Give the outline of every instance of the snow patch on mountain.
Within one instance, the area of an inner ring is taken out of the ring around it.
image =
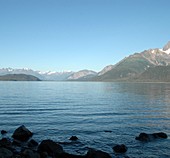
[[[170,48],[165,51],[162,49],[158,49],[161,51],[169,55],[170,55]]]
[[[154,54],[155,52],[155,50],[152,50],[151,53]]]

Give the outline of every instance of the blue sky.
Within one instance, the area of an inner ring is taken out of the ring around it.
[[[170,0],[0,0],[0,68],[6,67],[19,68],[30,68],[35,70],[48,71],[46,70],[57,71],[69,70],[76,71],[84,69],[89,69],[99,71],[109,64],[114,64],[116,63],[125,57],[136,52],[140,52],[146,49],[153,48],[162,48],[170,39],[170,16],[169,12]]]

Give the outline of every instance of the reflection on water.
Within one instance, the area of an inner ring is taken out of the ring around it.
[[[115,156],[112,150],[113,145],[123,143],[127,145],[129,149],[127,155],[131,157],[167,157],[170,153],[169,139],[161,141],[157,141],[152,143],[142,144],[134,139],[140,132],[147,132],[149,133],[162,131],[170,135],[170,84],[164,83],[111,83],[69,82],[0,82],[0,127],[9,131],[9,136],[15,128],[22,124],[24,124],[34,131],[34,138],[40,141],[43,139],[53,139],[56,141],[69,141],[68,138],[72,135],[76,135],[80,138],[81,146],[75,146],[63,145],[64,149],[72,153],[84,153],[87,151],[87,147],[91,147],[109,152],[113,157]],[[110,133],[103,132],[107,130],[112,132]],[[159,148],[159,152],[154,152],[158,150]]]

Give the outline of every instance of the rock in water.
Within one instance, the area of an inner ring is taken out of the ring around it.
[[[113,132],[110,130],[105,130],[104,132],[109,133]]]
[[[1,130],[1,134],[3,135],[7,133],[7,131],[3,130]]]
[[[156,136],[156,138],[164,138],[164,139],[168,138],[167,134],[162,132],[158,132],[160,133],[153,133],[154,136]]]
[[[157,138],[162,138],[166,139],[168,137],[166,133],[160,132],[158,133],[149,134],[145,133],[140,133],[138,137],[136,137],[136,140],[143,141],[151,141]]]
[[[73,141],[79,140],[78,139],[78,137],[77,136],[73,136],[69,139]]]
[[[32,132],[27,129],[23,124],[22,126],[21,126],[15,130],[12,136],[13,138],[18,140],[21,141],[26,141],[34,134]]]
[[[64,152],[62,146],[61,146],[53,141],[51,140],[43,140],[38,147],[38,150],[40,153],[47,152],[49,156],[57,156]]]
[[[125,153],[127,151],[127,147],[123,144],[119,145],[117,145],[113,147],[113,150],[117,153]]]
[[[150,139],[149,135],[145,133],[140,133],[138,137],[134,138],[137,140],[142,141],[149,141]]]
[[[111,158],[111,156],[107,153],[100,150],[98,150],[90,149],[87,153],[86,157],[89,158]]]

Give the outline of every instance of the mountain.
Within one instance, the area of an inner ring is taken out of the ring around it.
[[[95,77],[90,80],[97,81],[125,81],[130,80],[136,78],[141,74],[147,70],[147,69],[156,67],[157,66],[166,66],[170,65],[170,42],[169,42],[162,48],[164,49],[158,49],[158,48],[146,50],[140,53],[136,53],[125,58],[115,65],[108,71],[107,71],[101,75],[100,73]]]
[[[69,80],[88,80],[88,79],[93,77],[97,75],[97,72],[90,70],[82,70],[77,72],[76,72],[71,75],[66,79]]]
[[[42,80],[56,80],[58,81],[63,80],[67,80],[68,77],[72,74],[74,73],[70,71],[66,72],[68,71],[64,72],[55,72],[49,71],[47,72],[35,71],[31,69],[26,68],[20,69],[5,68],[1,68],[3,69],[0,69],[0,75],[15,74],[23,74],[36,76],[38,78]]]
[[[170,65],[166,66],[159,66],[153,67],[148,69],[140,75],[139,76],[136,80],[136,81],[145,82],[170,82]]]
[[[0,81],[40,81],[40,79],[36,77],[31,75],[19,74],[9,74],[1,76],[0,77]]]
[[[30,69],[24,68],[26,69],[20,69],[4,68],[0,69],[0,75],[15,74],[23,74],[35,76],[41,80],[46,80],[67,81],[124,81],[145,80],[150,80],[151,82],[152,76],[154,81],[157,80],[153,76],[153,75],[152,71],[159,75],[161,70],[164,72],[163,70],[164,68],[168,74],[169,72],[167,69],[169,69],[170,61],[170,41],[161,49],[158,48],[145,50],[143,52],[135,53],[125,58],[116,64],[114,65],[109,65],[104,68],[99,72],[98,73],[94,71],[90,70],[83,70],[76,72],[69,71],[63,72],[54,72],[50,71],[46,72],[36,71]],[[161,75],[165,76],[161,79],[164,81],[166,77],[164,74]],[[169,78],[169,74],[167,75]],[[158,79],[159,80],[162,78]]]
[[[1,68],[3,69],[0,69],[0,75],[3,76],[1,75],[14,74],[22,74],[31,75],[36,77],[40,79],[41,80],[58,81],[75,80],[85,80],[89,78],[94,77],[94,76],[98,74],[97,73],[93,71],[89,70],[82,70],[77,72],[69,71],[58,72],[54,71],[40,72],[42,71],[35,71],[31,69],[26,68],[20,69],[5,68]]]
[[[168,52],[166,53],[170,54],[170,41],[163,47],[163,51]]]
[[[117,64],[109,71],[108,71],[102,75],[98,75],[98,76],[93,78],[93,80],[102,81],[109,81],[126,80],[132,78],[133,78],[137,75],[143,72],[149,67],[153,66],[153,64],[152,64],[142,56],[140,54],[136,53],[136,54],[130,56],[124,59]]]
[[[100,76],[104,74],[112,69],[113,69],[114,65],[109,65],[105,67],[104,66],[103,70],[101,70],[98,74],[98,76]]]

